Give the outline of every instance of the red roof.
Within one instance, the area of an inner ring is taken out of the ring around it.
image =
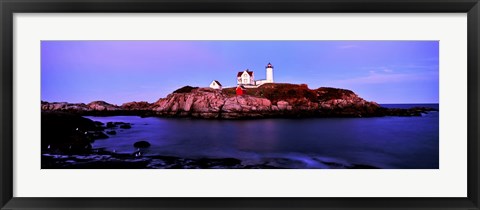
[[[248,71],[248,69],[246,70],[249,75],[252,76],[253,76],[253,71]],[[237,77],[239,77],[244,73],[242,72],[238,72],[237,75]]]

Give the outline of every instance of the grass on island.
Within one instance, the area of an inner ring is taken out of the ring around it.
[[[257,97],[266,98],[275,103],[278,101],[291,99],[293,98],[300,99],[304,98],[310,101],[325,101],[333,99],[341,98],[345,95],[355,94],[352,91],[348,90],[333,88],[323,87],[316,89],[309,89],[306,84],[299,84],[277,83],[272,83],[268,84],[264,84],[256,88],[247,88],[243,94]],[[222,89],[223,93],[229,96],[236,96],[236,86],[231,88],[226,88]]]

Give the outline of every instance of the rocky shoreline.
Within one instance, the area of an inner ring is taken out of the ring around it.
[[[289,169],[291,164],[296,164],[301,168],[308,168],[308,166],[299,161],[282,158],[266,158],[256,163],[245,162],[239,159],[233,158],[199,158],[195,159],[189,158],[183,158],[171,156],[150,156],[136,157],[129,154],[119,154],[102,151],[89,154],[72,155],[42,154],[42,169]],[[317,160],[322,167],[314,167],[318,169],[379,169],[378,167],[360,164],[346,164],[327,161]]]
[[[42,101],[41,108],[43,112],[61,112],[74,113],[82,115],[107,116],[124,115],[200,118],[209,119],[244,119],[267,118],[330,117],[370,117],[393,116],[419,116],[429,111],[438,111],[432,108],[420,107],[408,109],[390,109],[382,107],[375,102],[366,101],[350,90],[327,88],[309,89],[307,85],[284,84],[266,84],[254,89],[248,89],[244,95],[236,96],[233,89],[216,90],[209,88],[199,88],[187,86],[181,88],[153,103],[144,102],[133,102],[125,103],[119,106],[102,101],[96,101],[86,104],[81,103],[49,102]]]

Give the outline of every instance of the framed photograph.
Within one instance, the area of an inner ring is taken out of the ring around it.
[[[332,209],[382,208],[389,209],[479,209],[478,160],[479,0],[455,1],[321,1],[187,1],[39,1],[1,1],[2,74],[1,91],[1,209],[51,209],[55,208],[114,209],[277,209]]]

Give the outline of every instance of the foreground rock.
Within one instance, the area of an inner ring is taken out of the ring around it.
[[[133,146],[136,148],[147,148],[151,146],[152,145],[148,142],[146,141],[137,141],[139,142],[135,142]]]
[[[348,164],[332,162],[328,162],[319,160],[312,160],[318,162],[317,166],[312,167],[296,160],[292,160],[284,158],[269,158],[261,159],[255,162],[243,161],[239,159],[233,158],[185,158],[170,156],[138,156],[126,154],[119,154],[102,151],[93,154],[73,155],[42,154],[42,169],[285,169],[294,168],[339,169],[378,169],[378,167],[361,164]]]
[[[92,142],[97,139],[108,138],[108,136],[103,133],[103,127],[91,120],[74,114],[62,113],[42,112],[41,121],[41,149],[46,152],[61,153],[82,153],[90,151]]]

